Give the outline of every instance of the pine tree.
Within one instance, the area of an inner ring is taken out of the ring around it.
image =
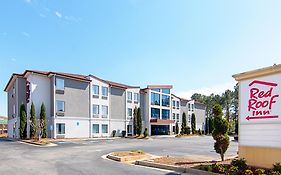
[[[134,108],[133,119],[133,134],[136,135],[138,129],[137,116],[138,108],[136,107]]]
[[[41,106],[40,117],[40,121],[44,122],[43,123],[43,127],[41,129],[42,134],[42,138],[46,138],[47,136],[47,128],[46,124],[47,126],[46,121],[46,109],[44,104],[43,102]]]
[[[25,106],[23,103],[20,107],[20,129],[19,127],[20,137],[21,139],[25,139],[26,137],[26,122],[27,124],[26,111]]]
[[[179,126],[177,121],[176,123],[175,130],[176,134],[180,133],[179,132]]]
[[[30,129],[30,138],[34,138],[36,134],[36,116],[34,103],[32,102],[30,113],[30,122],[31,120]]]
[[[182,121],[181,130],[181,134],[186,134],[187,130],[186,132],[187,128],[187,124],[185,111],[184,113],[183,111],[182,117]]]
[[[196,132],[196,120],[195,115],[196,114],[192,113],[191,122],[191,126],[192,134],[195,134]]]
[[[142,129],[142,117],[141,110],[139,107],[137,110],[137,134],[140,135],[141,135]]]

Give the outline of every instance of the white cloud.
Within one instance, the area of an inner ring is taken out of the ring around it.
[[[26,3],[31,3],[32,0],[25,0]]]
[[[189,90],[185,91],[177,92],[176,95],[183,98],[190,99],[193,94],[195,93],[199,93],[204,95],[217,94],[221,95],[224,91],[228,89],[233,90],[236,83],[235,81],[231,81],[233,82],[229,82],[221,84],[213,85],[208,87],[204,87],[196,89]]]
[[[11,61],[16,62],[16,59],[15,58],[11,58]]]
[[[62,18],[62,14],[60,12],[56,11],[55,14],[58,18]]]
[[[22,34],[26,37],[30,37],[30,34],[26,32],[22,32]]]

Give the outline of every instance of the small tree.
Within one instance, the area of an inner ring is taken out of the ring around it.
[[[182,117],[182,121],[181,130],[181,134],[186,134],[187,125],[186,116],[185,112],[183,112]]]
[[[148,129],[146,127],[143,134],[144,136],[145,139],[148,135]]]
[[[137,120],[137,114],[138,108],[136,107],[134,108],[133,119],[133,134],[136,135],[138,126],[136,125],[138,125]]]
[[[41,140],[43,133],[44,128],[46,121],[45,121],[41,119],[35,119],[38,120],[34,123],[33,124],[30,120],[30,125],[35,128],[36,128],[38,141],[41,142]]]
[[[177,121],[176,123],[175,130],[176,134],[179,134],[179,126]]]
[[[142,117],[141,110],[139,107],[137,110],[137,134],[140,135],[141,135],[142,129]]]
[[[19,130],[20,134],[20,138],[22,139],[26,138],[26,126],[27,122],[26,113],[25,105],[23,103],[20,107],[20,126]]]
[[[42,138],[46,138],[47,136],[47,128],[46,124],[47,126],[46,121],[46,109],[44,104],[43,102],[41,106],[40,117],[40,126],[42,123]]]
[[[36,116],[34,103],[32,102],[30,113],[30,124],[31,122],[30,127],[30,138],[34,138],[36,134]]]
[[[216,104],[213,108],[214,122],[214,129],[212,133],[212,135],[215,141],[214,148],[216,152],[220,154],[222,161],[224,161],[224,155],[229,145],[229,136],[227,135],[229,127],[228,121],[222,117],[223,115],[222,108],[220,105]]]
[[[195,115],[196,114],[192,113],[191,122],[191,126],[192,134],[195,134],[196,132],[196,120]]]

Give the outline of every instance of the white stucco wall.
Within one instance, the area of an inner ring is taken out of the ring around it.
[[[65,131],[64,138],[88,138],[89,136],[89,121],[90,120],[81,118],[77,118],[67,117],[66,116],[59,118],[58,116],[55,120],[55,125],[58,123],[64,123],[65,125]],[[57,139],[59,134],[55,132],[56,136]]]

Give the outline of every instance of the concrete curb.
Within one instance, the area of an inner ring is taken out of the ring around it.
[[[209,172],[201,170],[191,168],[175,167],[177,166],[167,165],[162,164],[146,161],[137,161],[136,160],[135,165],[145,166],[149,167],[162,169],[174,171],[182,173],[188,173],[196,175],[200,175],[204,174],[209,175],[218,175],[217,173]]]
[[[26,144],[33,146],[42,147],[52,147],[57,146],[57,144],[51,143],[46,144],[42,144],[31,142],[25,141],[23,140],[18,142]]]

